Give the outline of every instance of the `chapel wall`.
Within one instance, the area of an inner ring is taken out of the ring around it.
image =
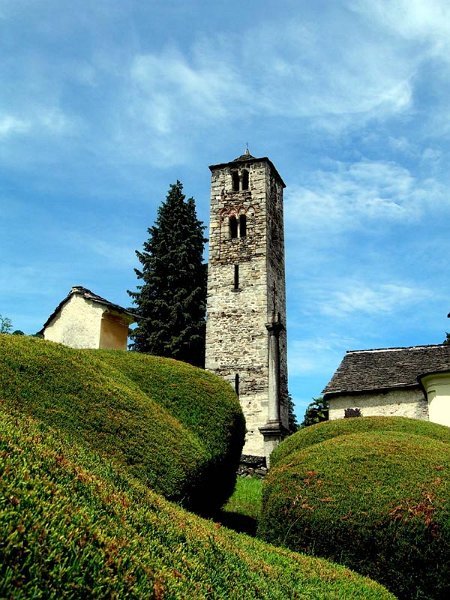
[[[414,389],[407,389],[391,390],[384,392],[369,393],[350,395],[343,395],[329,399],[329,419],[332,420],[345,417],[345,409],[350,408],[359,408],[361,412],[362,416],[399,416],[425,420],[429,420],[428,413],[428,405],[423,393],[418,387]]]

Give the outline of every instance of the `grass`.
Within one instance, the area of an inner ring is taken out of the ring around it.
[[[0,335],[0,382],[1,398],[10,411],[28,414],[57,431],[69,441],[93,450],[123,466],[134,476],[168,498],[198,511],[215,510],[225,502],[233,490],[236,469],[244,439],[244,419],[237,399],[230,386],[214,375],[177,361],[132,353],[77,350],[31,337]]]
[[[361,418],[330,422],[307,428],[288,439],[288,450],[281,444],[264,483],[262,511],[258,534],[268,541],[316,556],[322,556],[343,564],[382,583],[401,599],[438,599],[450,596],[450,583],[445,565],[450,563],[450,429],[432,424],[403,419]]]
[[[262,480],[258,478],[248,477],[238,477],[233,495],[230,498],[224,508],[225,511],[237,513],[256,519],[259,517],[261,509],[262,495]]]
[[[184,510],[153,492],[123,464],[107,459],[81,443],[70,442],[56,430],[52,431],[37,419],[26,415],[13,414],[3,401],[0,409],[0,597],[17,599],[34,598],[111,598],[200,599],[285,598],[387,600],[393,597],[381,586],[346,569],[322,560],[300,555],[233,532]]]
[[[262,494],[262,480],[258,478],[246,477],[238,477],[236,483],[235,490],[230,498],[216,518],[222,524],[236,531],[249,534],[254,536],[256,533],[258,520],[261,512]]]

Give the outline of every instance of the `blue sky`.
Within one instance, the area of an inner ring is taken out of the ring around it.
[[[450,289],[448,270],[450,251],[450,4],[444,0],[319,0],[237,1],[0,0],[0,314],[12,319],[14,327],[33,334],[74,284],[83,285],[119,304],[130,305],[126,290],[136,288],[134,249],[140,249],[170,184],[182,180],[186,194],[196,198],[199,217],[208,224],[210,174],[207,165],[230,161],[244,151],[247,141],[252,155],[270,157],[287,184],[285,198],[290,388],[300,417],[313,396],[319,395],[347,349],[440,343],[449,329]]]

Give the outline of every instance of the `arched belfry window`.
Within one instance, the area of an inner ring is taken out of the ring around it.
[[[239,237],[241,238],[246,237],[247,229],[247,220],[246,215],[242,214],[239,217]]]
[[[237,238],[238,236],[238,222],[236,217],[232,215],[229,219],[229,232],[230,238]]]
[[[248,190],[249,186],[249,173],[247,170],[243,170],[242,173],[242,190]]]
[[[232,183],[233,191],[239,191],[239,175],[237,171],[233,171],[235,172],[232,172]]]

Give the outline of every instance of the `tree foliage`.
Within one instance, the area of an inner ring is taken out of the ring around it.
[[[289,392],[288,394],[288,424],[289,434],[293,434],[298,430],[299,426],[297,421],[297,417],[295,413],[295,407],[292,396]]]
[[[131,350],[178,359],[199,366],[204,366],[206,287],[206,266],[203,262],[203,250],[206,240],[203,234],[205,227],[197,218],[194,198],[186,200],[181,182],[177,181],[169,189],[166,199],[159,208],[156,224],[148,229],[149,237],[143,246],[143,252],[135,251],[143,268],[134,270],[142,284],[137,286],[137,291],[128,291],[135,306],[132,310],[139,318],[137,327],[131,334]]]
[[[12,326],[12,321],[7,317],[3,317],[0,313],[0,333],[5,334],[7,334],[11,332]]]
[[[327,400],[322,397],[314,398],[312,402],[308,406],[305,412],[304,418],[302,423],[300,424],[300,428],[306,427],[324,421],[328,421],[329,411],[329,405]]]
[[[448,332],[446,332],[446,338],[443,342],[444,345],[450,345],[450,333]]]

